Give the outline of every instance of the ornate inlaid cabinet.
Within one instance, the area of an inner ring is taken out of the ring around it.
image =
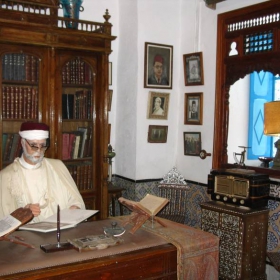
[[[220,237],[219,273],[219,279],[266,279],[265,267],[267,238],[268,220],[268,209],[251,209],[247,207],[237,206],[233,206],[215,201],[201,203],[202,213],[202,230],[212,233]]]
[[[47,123],[50,127],[50,146],[45,156],[63,160],[73,177],[84,199],[87,208],[101,210],[96,218],[104,218],[108,217],[107,196],[107,183],[108,165],[106,156],[108,152],[108,72],[109,56],[111,52],[111,41],[115,39],[111,34],[110,14],[106,10],[103,23],[94,22],[58,17],[59,0],[36,0],[28,1],[0,1],[0,56],[1,60],[0,75],[0,147],[0,170],[12,162],[15,157],[20,155],[20,149],[17,145],[19,128],[23,121],[37,121]]]

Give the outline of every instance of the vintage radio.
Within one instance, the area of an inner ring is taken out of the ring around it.
[[[212,170],[208,176],[208,193],[211,194],[211,199],[233,204],[246,206],[252,208],[263,207],[267,206],[267,202],[269,194],[270,183],[268,175],[256,173],[252,170],[233,168],[234,169]]]

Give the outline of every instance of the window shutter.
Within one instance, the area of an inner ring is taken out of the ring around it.
[[[249,147],[247,155],[248,159],[258,159],[258,157],[263,156],[270,157],[272,148],[272,137],[267,136],[263,134],[264,120],[264,103],[269,102],[273,100],[274,92],[274,77],[272,73],[268,72],[260,71],[259,73],[253,72],[250,76],[250,93],[249,108],[248,147]]]

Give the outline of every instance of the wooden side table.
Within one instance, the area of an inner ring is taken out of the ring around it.
[[[116,216],[116,200],[118,205],[119,205],[120,215],[123,215],[123,206],[118,200],[121,196],[122,198],[122,190],[123,192],[124,188],[114,186],[110,181],[108,184],[108,200],[110,204],[111,201],[112,207],[112,216]],[[109,209],[109,204],[108,206]]]
[[[266,274],[266,248],[267,240],[268,218],[268,209],[252,209],[244,207],[235,206],[214,201],[201,203],[202,215],[202,230],[212,233],[220,237],[220,250],[219,273],[219,279],[256,279],[263,280],[267,279]]]

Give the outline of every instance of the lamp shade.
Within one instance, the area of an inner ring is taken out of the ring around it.
[[[280,101],[275,101],[271,102],[268,102],[264,104],[264,134],[274,136],[279,136],[280,134]]]

